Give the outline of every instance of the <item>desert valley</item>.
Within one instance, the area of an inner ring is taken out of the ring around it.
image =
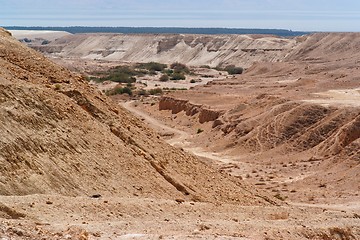
[[[288,38],[270,35],[129,34],[71,34],[66,32],[10,31],[0,29],[0,40],[0,239],[268,239],[331,239],[352,240],[360,237],[360,33],[318,33]]]

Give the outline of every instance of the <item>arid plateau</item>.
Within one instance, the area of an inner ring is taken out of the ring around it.
[[[360,238],[360,33],[319,33],[289,38],[267,35],[128,34],[71,34],[64,32],[43,32],[9,31],[0,30],[0,239],[267,239],[330,239],[353,240]]]

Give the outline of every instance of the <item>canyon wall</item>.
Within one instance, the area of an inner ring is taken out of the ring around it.
[[[214,121],[220,116],[223,114],[223,111],[213,110],[206,106],[192,103],[187,100],[183,100],[170,97],[162,97],[159,102],[159,110],[171,110],[172,114],[176,114],[182,111],[184,111],[185,112],[187,116],[192,116],[198,114],[198,119],[199,123],[203,123],[207,122]]]
[[[214,67],[220,64],[233,64],[244,67],[249,67],[253,63],[259,61],[276,62],[286,57],[288,53],[297,43],[297,39],[289,39],[272,36],[242,35],[193,35],[189,34],[185,35],[181,34],[176,35],[164,34],[77,34],[63,37],[56,40],[47,45],[31,46],[42,52],[62,57],[72,57],[90,59],[96,59],[113,61],[136,62],[145,62],[154,61],[164,63],[180,62],[195,66],[204,65],[208,65]]]

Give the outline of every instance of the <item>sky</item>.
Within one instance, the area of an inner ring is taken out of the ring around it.
[[[0,26],[114,26],[137,27],[215,27],[238,28],[259,28],[286,29],[296,31],[325,31],[360,32],[360,0],[354,0],[176,0],[66,0],[0,0]]]

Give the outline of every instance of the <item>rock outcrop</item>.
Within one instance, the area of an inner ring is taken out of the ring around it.
[[[187,116],[193,116],[197,114],[198,114],[198,117],[199,123],[203,123],[207,122],[214,121],[220,117],[223,113],[223,111],[213,110],[208,107],[201,105],[194,104],[190,102],[187,100],[176,99],[171,97],[162,97],[159,102],[159,110],[171,110],[172,114],[176,114],[182,111],[184,111],[185,112]]]

